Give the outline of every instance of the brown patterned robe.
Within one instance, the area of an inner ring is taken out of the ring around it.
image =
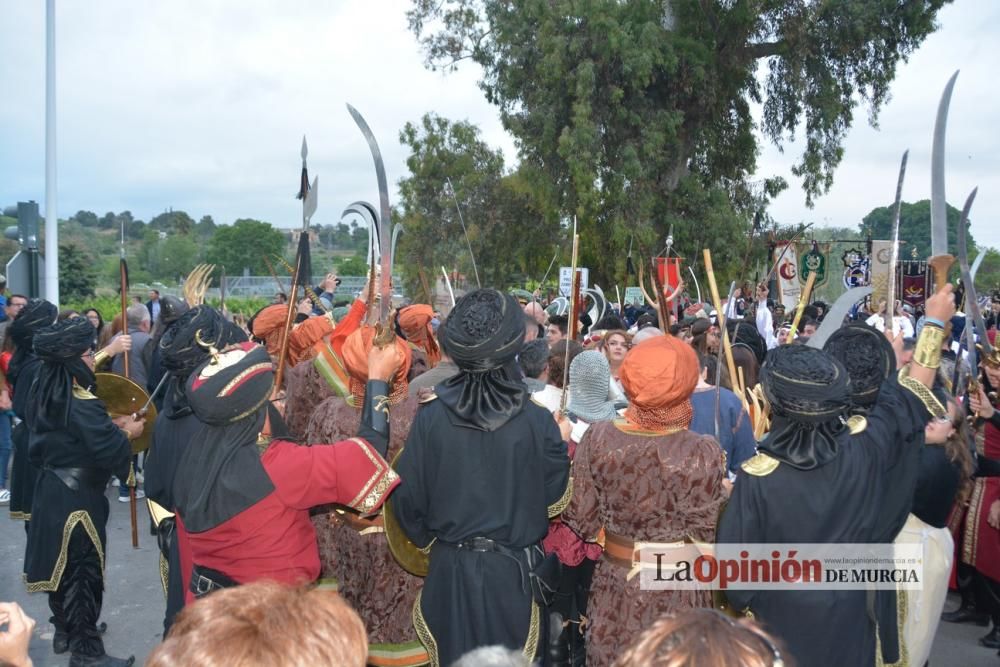
[[[326,399],[335,396],[329,385],[322,377],[317,370],[311,358],[289,368],[286,374],[286,382],[285,421],[291,432],[295,437],[300,438],[304,437],[312,416],[317,407]],[[305,440],[309,442],[319,442],[315,440]]]
[[[323,578],[332,578],[338,581],[340,593],[359,614],[365,623],[374,659],[379,644],[397,644],[417,641],[411,618],[414,603],[424,579],[409,574],[398,565],[391,554],[384,533],[372,532],[363,535],[345,523],[336,512],[313,516],[318,540]],[[362,412],[337,396],[325,400],[315,411],[309,423],[306,436],[308,442],[335,442],[356,432]],[[416,398],[408,398],[390,408],[390,440],[386,460],[392,462],[404,445],[419,404]]]
[[[721,483],[727,474],[724,457],[715,439],[686,431],[666,435],[641,431],[622,420],[594,424],[586,433],[576,453],[573,468],[573,497],[562,519],[587,540],[595,540],[602,527],[609,533],[635,541],[676,543],[687,538],[714,543],[716,522],[727,495]],[[588,666],[609,666],[642,631],[665,613],[691,608],[712,606],[710,593],[698,591],[640,591],[638,576],[627,582],[625,569],[603,558],[595,567],[589,602]]]

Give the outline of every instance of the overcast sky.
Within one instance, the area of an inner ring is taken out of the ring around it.
[[[399,129],[429,111],[478,124],[486,141],[505,150],[509,165],[515,163],[515,147],[477,86],[479,69],[466,63],[458,73],[443,75],[425,70],[415,38],[407,31],[404,0],[275,3],[269,0],[153,1],[101,0],[97,2],[57,2],[59,216],[66,217],[83,208],[98,213],[127,210],[145,221],[169,207],[227,224],[240,217],[255,217],[283,227],[297,224],[301,209],[296,199],[301,135],[308,134],[310,173],[320,177],[318,224],[336,223],[344,207],[357,199],[378,200],[374,171],[368,147],[343,106],[349,101],[366,117],[381,145],[390,184],[407,175]],[[973,212],[973,234],[979,243],[1000,247],[999,105],[996,90],[1000,3],[992,0],[959,0],[940,11],[940,29],[899,69],[877,130],[868,126],[866,109],[859,109],[833,189],[810,210],[790,169],[798,155],[795,144],[786,146],[784,154],[766,145],[759,164],[759,177],[784,174],[792,186],[772,205],[771,214],[781,222],[814,221],[819,225],[855,226],[872,207],[892,202],[901,152],[911,149],[904,200],[929,199],[931,134],[939,95],[952,71],[962,69],[953,98],[949,123],[947,192],[951,203],[959,208],[973,186],[980,186]],[[0,0],[0,207],[31,198],[44,204],[44,1]]]

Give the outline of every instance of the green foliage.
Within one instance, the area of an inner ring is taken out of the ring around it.
[[[440,267],[457,268],[474,286],[475,271],[469,245],[477,258],[481,284],[500,287],[522,282],[529,273],[540,279],[560,236],[559,221],[549,193],[540,188],[545,180],[527,166],[513,174],[505,175],[502,153],[481,140],[478,128],[465,121],[453,122],[433,114],[425,114],[418,125],[408,122],[400,134],[400,141],[412,151],[407,161],[411,175],[400,182],[402,216],[405,232],[399,240],[399,265],[413,294],[423,294],[418,272],[423,267],[428,282],[433,281]],[[463,219],[468,236],[462,227]]]
[[[423,46],[429,66],[447,70],[468,58],[483,68],[481,88],[515,138],[521,155],[551,186],[558,210],[577,212],[585,237],[584,261],[606,278],[620,272],[631,231],[641,236],[647,245],[665,237],[673,221],[676,247],[691,256],[701,248],[682,245],[702,235],[701,205],[710,206],[715,250],[748,233],[752,220],[785,185],[782,179],[751,180],[760,148],[751,103],[763,104],[763,138],[779,145],[802,130],[805,149],[793,173],[801,179],[807,203],[828,190],[842,155],[842,142],[860,104],[867,104],[871,123],[886,100],[896,67],[934,30],[936,13],[947,0],[906,3],[877,1],[753,0],[742,2],[634,0],[607,2],[559,0],[507,3],[484,0],[414,0],[407,19]],[[763,62],[766,76],[756,76]]]
[[[159,278],[179,281],[184,276],[200,261],[201,247],[192,235],[172,234],[160,239],[160,232],[150,229],[146,232],[140,252],[141,266],[152,275]]]
[[[195,226],[194,220],[184,211],[173,211],[171,210],[156,216],[149,222],[149,227],[161,231],[169,232],[184,235],[191,233]]]
[[[65,295],[65,300],[71,300],[85,298],[93,296],[97,280],[92,258],[77,246],[73,244],[59,245],[60,296]]]
[[[900,251],[901,257],[909,258],[912,248],[916,247],[919,257],[928,257],[931,253],[931,229],[930,200],[923,200],[915,203],[902,202],[900,212],[900,241],[905,242]],[[873,239],[892,240],[893,205],[874,209],[864,217],[862,222],[859,226],[863,234],[871,233]],[[960,210],[948,205],[947,210],[948,232],[948,252],[957,255],[957,230],[961,215]],[[966,231],[971,263],[973,257],[972,250],[976,245],[971,233],[971,224],[967,225]]]
[[[287,241],[283,234],[266,222],[250,219],[239,219],[232,225],[219,227],[209,242],[205,259],[210,263],[226,267],[228,275],[237,275],[242,273],[245,267],[254,275],[267,275],[268,271],[265,259],[283,254]]]
[[[976,288],[980,296],[992,294],[1000,290],[1000,251],[994,248],[989,248],[984,251],[987,253],[980,267],[976,276]]]
[[[356,255],[341,260],[338,265],[337,269],[337,273],[344,276],[363,276],[368,275],[369,267],[366,263],[364,257]]]

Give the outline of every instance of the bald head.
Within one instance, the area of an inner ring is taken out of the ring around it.
[[[527,316],[532,318],[539,324],[544,326],[546,322],[546,315],[544,310],[538,302],[532,302],[524,305],[524,311]]]

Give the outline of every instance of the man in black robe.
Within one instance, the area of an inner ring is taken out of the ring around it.
[[[243,331],[225,319],[217,310],[206,305],[200,305],[186,312],[170,324],[159,340],[155,356],[170,378],[162,394],[163,406],[154,425],[153,435],[145,466],[145,490],[148,498],[170,513],[174,512],[176,505],[172,490],[178,466],[187,445],[201,427],[201,423],[194,415],[184,392],[185,383],[192,371],[209,358],[212,349],[221,350],[234,343],[244,342],[248,339]],[[184,597],[190,573],[181,572],[180,543],[187,538],[183,526],[177,526],[175,517],[163,518],[157,527],[160,544],[167,561],[166,607],[163,637],[167,636],[175,616],[184,605]],[[166,311],[161,310],[161,322]]]
[[[530,574],[543,558],[540,543],[548,531],[548,518],[562,512],[570,498],[569,461],[564,438],[570,424],[557,423],[548,411],[532,402],[515,360],[524,338],[524,316],[516,300],[495,290],[481,288],[462,297],[438,332],[442,347],[461,372],[436,386],[436,398],[423,406],[417,414],[396,470],[404,481],[392,497],[393,509],[406,534],[418,547],[430,549],[430,564],[424,587],[414,606],[414,624],[435,665],[448,665],[476,647],[501,644],[533,658],[546,643],[543,622],[544,612],[533,597]]]
[[[26,532],[30,521],[33,494],[38,472],[30,462],[28,454],[28,425],[26,421],[29,391],[41,362],[35,355],[32,346],[33,337],[37,331],[53,324],[59,311],[53,304],[41,299],[30,299],[6,330],[15,347],[8,369],[7,379],[13,389],[12,410],[20,421],[13,429],[12,438],[14,456],[12,465],[11,484],[10,515],[12,519],[25,521]]]
[[[96,383],[92,368],[94,328],[84,317],[72,317],[41,330],[34,336],[34,350],[41,363],[28,397],[29,453],[32,462],[40,471],[32,506],[32,520],[24,566],[25,582],[29,592],[47,591],[56,629],[65,631],[72,654],[69,667],[128,667],[135,658],[121,659],[106,655],[97,624],[102,604],[109,504],[103,493],[112,473],[131,481],[129,440],[142,434],[143,424],[128,416],[112,422],[103,403],[91,392]]]
[[[944,330],[932,323],[918,344],[917,363],[883,384],[864,422],[849,430],[846,419],[853,394],[847,369],[827,353],[797,344],[772,350],[762,371],[762,385],[772,409],[772,429],[758,447],[760,454],[745,462],[720,523],[717,540],[721,543],[891,543],[906,520],[912,502],[925,426],[931,417],[947,414],[931,392]],[[751,613],[784,641],[798,664],[813,666],[875,664],[876,635],[871,613],[882,619],[878,597],[859,590],[728,591],[726,596],[735,609]],[[937,322],[946,322],[954,311],[950,285],[927,301],[928,313]]]

